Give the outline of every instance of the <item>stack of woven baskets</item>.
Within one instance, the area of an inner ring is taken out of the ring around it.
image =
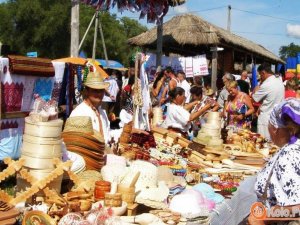
[[[79,116],[77,117],[70,117],[66,122],[64,130],[62,134],[63,139],[68,151],[74,152],[82,156],[85,160],[87,169],[95,170],[99,171],[104,164],[104,155],[105,143],[103,138],[97,131],[93,130],[92,122],[90,117]]]
[[[218,112],[209,112],[208,115],[207,119],[207,123],[204,124],[199,132],[197,137],[193,139],[193,141],[203,145],[210,146],[210,147],[222,149],[223,140],[221,138],[221,120],[220,116]]]
[[[24,168],[28,170],[30,174],[38,180],[40,180],[47,176],[55,169],[55,165],[53,161],[54,158],[62,159],[62,144],[61,133],[63,122],[62,120],[54,120],[46,122],[32,122],[28,116],[25,120],[25,129],[23,139],[23,143],[21,153],[21,157],[25,159]],[[48,187],[55,190],[60,193],[61,186],[62,176],[58,176],[57,178],[48,185]],[[29,183],[20,177],[17,177],[17,187],[20,192],[31,186]],[[41,196],[44,194],[41,192],[36,195]]]

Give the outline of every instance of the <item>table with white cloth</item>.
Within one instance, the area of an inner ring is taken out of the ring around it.
[[[257,201],[257,197],[254,191],[254,185],[256,180],[256,176],[251,176],[242,181],[238,189],[230,199],[226,199],[225,202],[218,204],[216,208],[216,211],[212,212],[211,219],[211,225],[237,225],[244,220],[243,219],[249,215],[251,206],[253,203]]]

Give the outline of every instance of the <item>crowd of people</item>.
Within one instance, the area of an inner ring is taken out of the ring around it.
[[[156,73],[153,80],[149,85],[151,101],[152,107],[160,107],[163,113],[164,122],[160,125],[168,129],[172,132],[178,133],[190,139],[196,136],[201,127],[205,123],[207,113],[211,111],[218,111],[223,119],[224,127],[239,128],[249,129],[260,134],[269,140],[271,138],[268,129],[268,123],[271,112],[275,105],[279,104],[286,98],[295,97],[300,97],[298,82],[296,78],[283,82],[282,78],[274,75],[269,64],[265,63],[260,65],[257,70],[259,75],[259,85],[255,87],[251,87],[251,81],[247,71],[242,71],[239,80],[232,74],[225,72],[222,78],[223,86],[221,90],[214,92],[210,86],[210,82],[203,82],[202,77],[186,78],[184,71],[174,72],[170,66],[165,69]],[[105,109],[115,129],[116,128],[122,127],[133,119],[133,110],[134,86],[135,80],[133,67],[126,72],[124,76],[113,73],[109,78],[103,81],[110,83],[109,87],[104,93],[102,108]],[[120,124],[116,125],[115,120]]]

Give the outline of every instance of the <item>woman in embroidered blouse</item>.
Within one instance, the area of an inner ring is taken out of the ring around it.
[[[230,81],[227,85],[226,87],[229,93],[228,99],[225,103],[224,110],[224,115],[226,115],[227,113],[228,125],[238,126],[236,127],[243,128],[251,128],[251,121],[249,118],[254,112],[254,108],[251,101],[249,96],[246,94],[238,90],[238,83],[235,81]]]
[[[190,127],[192,121],[198,118],[209,108],[212,106],[208,104],[201,109],[196,111],[192,113],[189,113],[188,109],[189,110],[199,102],[195,101],[188,104],[183,107],[183,105],[185,102],[185,93],[184,89],[180,87],[177,87],[171,91],[169,91],[169,95],[171,100],[171,103],[167,111],[166,119],[164,122],[164,126],[171,131],[179,133],[183,135],[183,136],[187,136],[187,132]]]
[[[269,130],[272,141],[281,148],[270,160],[262,170],[258,173],[255,185],[255,190],[258,196],[259,200],[264,201],[267,207],[284,206],[291,210],[291,206],[296,206],[300,207],[300,100],[295,98],[289,98],[274,108],[270,116],[269,125]],[[253,217],[250,216],[248,220],[251,225],[265,224],[264,221],[258,221]]]

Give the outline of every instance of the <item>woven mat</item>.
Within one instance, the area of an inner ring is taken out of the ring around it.
[[[36,76],[53,77],[55,74],[54,68],[52,63],[50,59],[38,58],[32,58],[23,56],[9,55],[8,55],[10,66],[10,71],[15,74],[18,74]]]

